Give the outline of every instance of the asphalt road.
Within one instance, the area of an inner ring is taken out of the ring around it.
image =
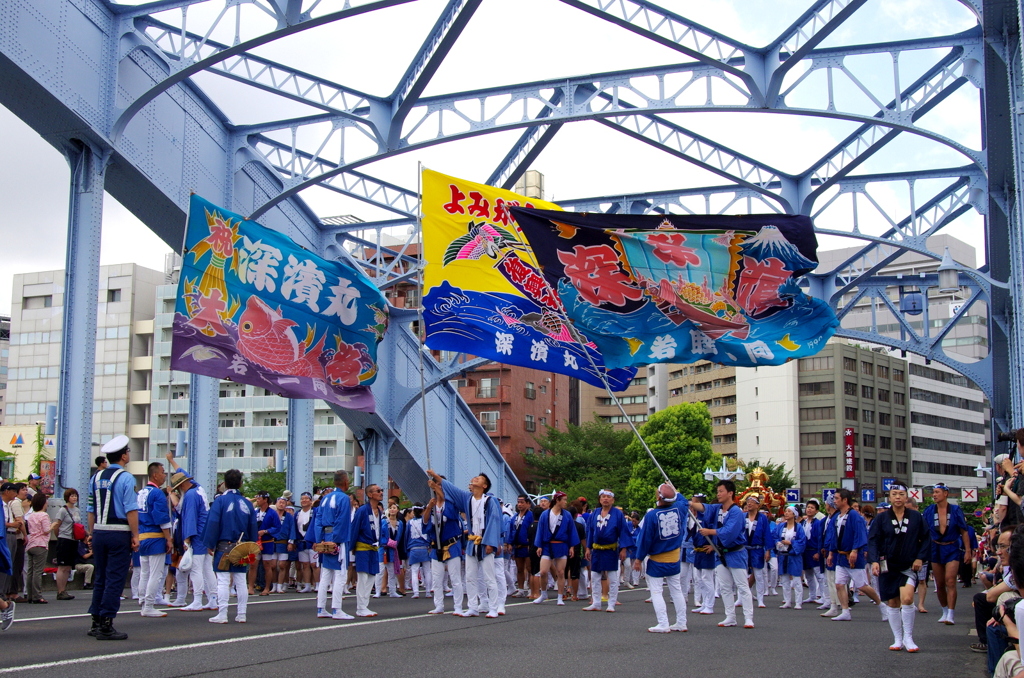
[[[780,598],[766,598],[769,608],[755,611],[756,629],[719,628],[721,600],[713,616],[688,615],[689,633],[651,634],[645,630],[656,622],[644,590],[623,591],[616,614],[582,612],[583,602],[557,607],[552,600],[539,606],[509,598],[506,616],[494,619],[425,615],[433,605],[426,599],[381,599],[370,602],[379,617],[346,622],[316,619],[314,594],[289,594],[253,599],[246,624],[214,625],[206,621],[213,613],[172,610],[162,619],[140,618],[136,602],[125,600],[115,626],[130,636],[125,642],[99,642],[85,635],[89,627],[87,591],[76,591],[76,601],[52,601],[46,606],[19,605],[16,624],[0,636],[0,674],[97,676],[102,678],[219,675],[237,677],[353,674],[365,678],[388,676],[533,675],[555,672],[558,676],[627,674],[632,675],[721,676],[784,675],[788,678],[818,678],[831,672],[852,678],[870,675],[984,677],[984,655],[968,651],[973,618],[968,591],[961,589],[957,626],[939,625],[935,595],[928,595],[929,614],[918,615],[915,638],[922,650],[915,655],[887,650],[892,634],[875,607],[866,601],[853,608],[853,622],[833,622],[820,618],[816,610],[779,610]],[[347,596],[342,607],[352,614],[355,600]]]

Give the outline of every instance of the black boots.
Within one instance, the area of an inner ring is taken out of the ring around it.
[[[100,624],[96,636],[95,636],[97,640],[124,640],[128,638],[128,634],[118,632],[112,627],[113,618],[109,617],[100,617]]]
[[[92,625],[90,630],[87,635],[92,637],[96,637],[99,631],[101,624],[101,616],[93,614],[92,617]]]

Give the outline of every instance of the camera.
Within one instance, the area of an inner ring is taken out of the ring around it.
[[[1006,442],[1011,443],[1016,442],[1020,429],[1016,430],[1012,430],[1000,432],[997,437],[997,442]]]

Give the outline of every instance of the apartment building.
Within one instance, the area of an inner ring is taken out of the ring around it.
[[[9,365],[10,332],[11,320],[10,316],[0,316],[0,426],[3,426],[5,422],[5,412],[7,408],[7,388]]]

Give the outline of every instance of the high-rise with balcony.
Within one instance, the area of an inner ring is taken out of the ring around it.
[[[8,316],[0,316],[0,426],[5,425],[5,411],[7,408],[7,392],[8,370],[10,339],[10,334],[11,318]]]

